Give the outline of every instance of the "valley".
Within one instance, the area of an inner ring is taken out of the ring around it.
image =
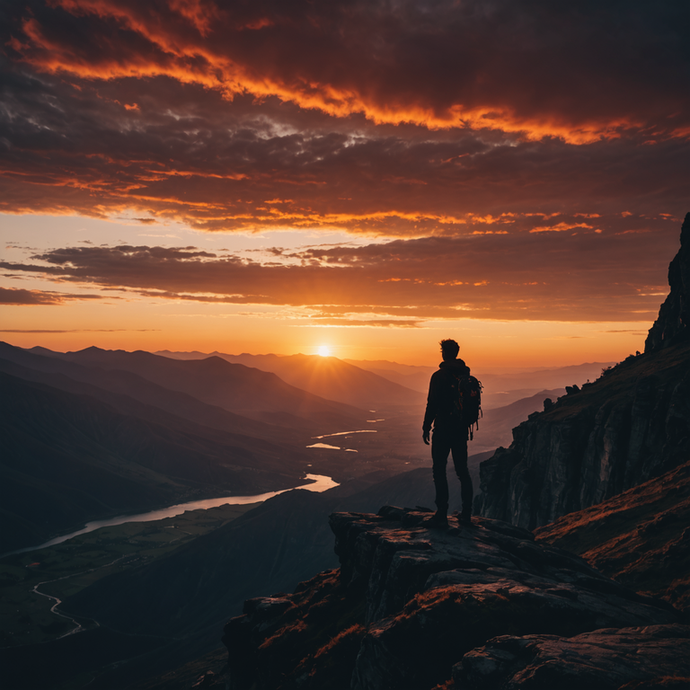
[[[262,499],[261,503],[210,508],[163,519],[101,527],[47,548],[0,557],[4,620],[0,653],[18,688],[43,687],[49,677],[58,689],[127,687],[219,649],[218,629],[231,612],[240,612],[243,600],[270,591],[289,591],[314,572],[337,566],[326,518],[334,510],[374,511],[385,503],[434,507],[428,450],[420,441],[424,395],[350,363],[343,366],[336,358],[240,358],[250,364],[269,363],[273,369],[295,366],[291,380],[312,382],[307,391],[286,384],[274,374],[221,356],[187,358],[89,349],[76,353],[58,353],[39,348],[28,351],[4,344],[0,346],[0,375],[4,377],[4,422],[13,451],[0,467],[5,476],[4,551],[22,550],[95,521],[111,522],[117,515],[158,510],[169,504],[234,497],[237,501]],[[523,372],[489,399],[475,439],[470,444],[469,470],[478,488],[480,463],[512,440],[512,428],[543,407],[544,398],[558,398],[573,381],[570,369],[560,372]],[[290,491],[316,474],[340,485],[321,493]],[[54,662],[52,670],[30,667],[37,645]],[[95,662],[76,667],[68,661],[86,656]],[[458,487],[451,481],[451,503],[459,505]],[[334,401],[316,397],[323,390],[334,392]],[[489,390],[501,385],[489,375]],[[560,388],[538,388],[554,381]]]
[[[21,554],[3,556],[0,560],[0,585],[2,592],[0,611],[4,624],[0,636],[0,647],[11,647],[43,643],[59,639],[74,632],[76,628],[70,619],[57,616],[50,611],[54,603],[36,595],[33,590],[64,600],[106,576],[123,572],[135,566],[152,562],[178,547],[235,519],[253,508],[253,504],[230,506],[226,504],[215,508],[186,512],[173,518],[144,523],[136,522],[102,528],[90,534],[77,536],[61,544]],[[82,624],[87,629],[98,626],[96,622],[84,618]]]

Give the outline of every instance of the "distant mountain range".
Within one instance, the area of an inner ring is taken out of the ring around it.
[[[286,383],[274,374],[228,362],[216,355],[200,360],[181,361],[144,352],[110,351],[92,347],[78,352],[61,353],[51,352],[48,356],[108,371],[124,371],[133,373],[151,382],[169,389],[190,395],[205,403],[217,406],[253,419],[283,426],[303,425],[306,420],[310,429],[322,433],[328,433],[349,424],[355,424],[366,416],[365,411],[316,396]]]
[[[487,409],[482,419],[479,420],[479,426],[472,445],[474,448],[481,447],[487,447],[495,449],[501,446],[509,446],[513,439],[512,430],[527,419],[530,414],[544,410],[544,402],[547,398],[555,401],[567,392],[563,387],[549,390],[543,390],[536,394],[521,399],[501,407]]]
[[[179,352],[161,351],[156,354],[172,358],[189,360],[216,356],[230,362],[274,373],[286,382],[321,397],[362,408],[379,410],[384,407],[395,407],[409,405],[423,405],[425,398],[419,391],[411,389],[390,380],[386,377],[334,357],[301,354],[282,356],[272,354],[260,355],[244,354],[234,355],[217,352],[207,355],[197,352]]]
[[[358,360],[312,355],[263,355],[190,352],[174,352],[166,350],[155,353],[177,359],[201,359],[213,356],[275,373],[288,383],[324,397],[360,407],[370,408],[391,405],[424,405],[431,375],[437,367],[411,366],[383,360]],[[543,389],[564,389],[566,385],[581,385],[587,381],[596,379],[613,362],[597,362],[562,367],[492,373],[472,370],[484,385],[483,406],[485,410],[504,406],[540,393]]]

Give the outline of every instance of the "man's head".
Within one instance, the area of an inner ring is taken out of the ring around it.
[[[442,357],[444,361],[451,361],[457,358],[460,349],[458,344],[455,340],[451,339],[445,339],[440,342]]]

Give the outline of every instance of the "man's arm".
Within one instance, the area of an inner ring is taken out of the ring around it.
[[[435,383],[436,374],[431,376],[423,425],[423,435],[422,437],[425,444],[429,445],[429,439],[431,428],[437,412],[437,397],[438,399],[437,387]]]

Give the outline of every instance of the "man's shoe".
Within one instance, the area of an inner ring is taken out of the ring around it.
[[[430,528],[447,528],[448,526],[447,516],[445,514],[437,513],[429,519],[423,525]]]

